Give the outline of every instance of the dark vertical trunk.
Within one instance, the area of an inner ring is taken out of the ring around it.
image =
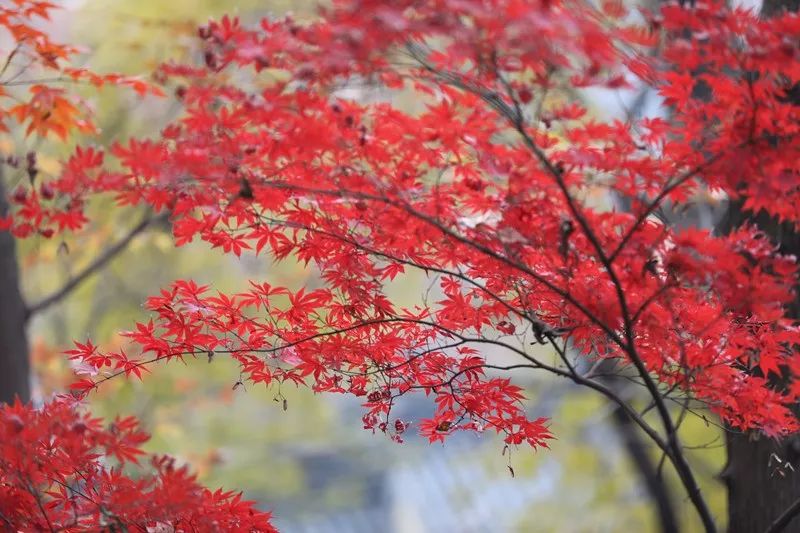
[[[30,384],[28,352],[28,343],[26,333],[26,307],[20,291],[19,278],[15,239],[6,231],[0,231],[0,402],[10,402],[17,396],[24,401],[30,400]],[[2,174],[2,167],[0,167],[0,216],[5,216],[8,210],[4,180]]]
[[[795,437],[780,443],[767,438],[754,439],[747,435],[729,433],[727,438],[728,464],[723,474],[728,489],[729,521],[729,533],[764,533],[773,522],[800,497],[800,474],[788,468],[787,463],[797,470],[800,456],[800,443]],[[792,532],[800,531],[800,519],[794,518],[783,531]]]

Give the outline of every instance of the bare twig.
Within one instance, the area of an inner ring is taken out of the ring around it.
[[[772,523],[765,531],[764,533],[778,533],[785,530],[786,527],[790,524],[792,520],[800,514],[800,499],[798,499],[791,505],[776,519]]]
[[[63,299],[90,277],[101,269],[113,259],[126,249],[132,240],[154,222],[166,219],[167,213],[156,216],[147,216],[129,231],[121,240],[107,248],[93,261],[61,287],[39,301],[29,306],[26,311],[26,318],[28,319]]]

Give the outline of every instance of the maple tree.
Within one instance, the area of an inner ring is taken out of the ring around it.
[[[133,417],[119,418],[107,425],[87,414],[81,403],[66,395],[51,400],[38,408],[24,403],[0,404],[0,521],[4,530],[23,531],[129,531],[217,531],[224,530],[273,531],[269,513],[259,511],[239,493],[202,488],[185,466],[177,466],[174,459],[164,456],[151,456],[151,469],[133,473],[144,454],[140,447],[149,439]],[[162,93],[159,89],[139,79],[112,74],[103,75],[67,66],[78,49],[56,43],[36,25],[48,19],[54,4],[35,0],[15,0],[13,4],[0,6],[0,28],[8,32],[13,45],[0,71],[0,131],[7,131],[22,124],[27,135],[50,136],[65,140],[70,133],[96,131],[83,104],[76,94],[54,86],[60,82],[129,86],[139,93]],[[8,156],[1,163],[25,173],[29,187],[20,186],[11,193],[11,202],[24,206],[17,212],[30,222],[13,228],[17,238],[35,234],[51,239],[55,230],[44,226],[35,206],[40,202],[60,202],[50,183],[40,176],[36,153],[31,151],[23,158]],[[125,245],[125,240],[102,255],[93,266],[50,297],[24,310],[27,316],[55,302]],[[85,220],[73,204],[60,221],[59,229],[80,227]],[[16,261],[13,248],[3,247],[4,260]],[[16,318],[7,316],[5,307],[0,315],[5,326]],[[1,198],[0,215],[6,211],[6,198]],[[4,270],[3,281],[16,278]],[[4,294],[7,303],[13,299],[11,294]],[[14,355],[4,354],[4,364]],[[11,375],[3,387],[18,377]],[[14,360],[3,371],[13,370]],[[4,292],[18,288],[4,285]],[[27,387],[18,387],[16,391],[25,393]]]
[[[29,186],[14,192],[5,226],[16,236],[81,229],[86,198],[111,193],[120,205],[146,205],[169,213],[177,247],[198,238],[229,254],[256,253],[315,265],[325,286],[296,292],[256,280],[236,295],[182,279],[146,301],[151,317],[124,334],[131,345],[106,351],[87,339],[68,352],[85,374],[71,389],[81,396],[119,375],[142,377],[156,363],[193,357],[231,357],[240,363],[242,380],[277,387],[287,383],[364,398],[363,426],[399,441],[412,425],[434,443],[457,431],[497,431],[508,446],[546,447],[552,436],[546,419],[527,417],[523,391],[506,373],[527,370],[549,372],[595,390],[617,404],[670,461],[707,532],[717,528],[678,438],[672,402],[697,401],[733,429],[783,439],[800,429],[792,409],[800,392],[800,330],[784,309],[795,299],[796,263],[751,224],[721,236],[700,228],[676,229],[657,218],[661,207],[688,205],[700,187],[722,192],[748,209],[794,225],[800,220],[796,136],[800,111],[792,97],[800,80],[799,17],[790,13],[763,20],[752,11],[715,2],[664,5],[633,23],[624,4],[610,0],[598,7],[579,1],[531,0],[396,2],[338,0],[311,22],[265,19],[255,28],[228,17],[200,28],[203,64],[166,64],[158,71],[185,106],[184,114],[154,137],[117,144],[107,151],[79,146],[46,195]],[[655,87],[673,116],[606,122],[594,121],[573,94],[579,88],[629,88],[636,82]],[[387,297],[386,286],[411,269],[437,280],[440,299],[401,309]],[[609,360],[644,386],[651,404],[642,410],[602,382],[593,369]],[[397,419],[392,406],[415,390],[432,397],[437,408],[428,420]],[[587,201],[597,189],[630,199],[627,211],[604,209]],[[382,92],[368,103],[346,97],[341,89],[355,83],[380,87]],[[394,103],[393,96],[410,93],[421,104],[411,112]],[[503,350],[519,361],[502,365],[480,348]],[[548,345],[558,359],[550,363],[534,345]]]
[[[28,305],[21,296],[14,238],[7,232],[6,216],[10,200],[21,202],[29,193],[34,201],[56,201],[54,191],[47,179],[40,151],[47,148],[41,142],[49,137],[61,142],[73,140],[76,134],[95,134],[98,130],[91,118],[91,105],[76,88],[85,86],[97,88],[119,86],[131,88],[140,95],[162,93],[157,87],[141,79],[114,74],[98,74],[86,68],[72,66],[80,61],[82,52],[78,47],[61,43],[51,38],[46,29],[54,4],[44,1],[13,0],[0,6],[0,32],[3,38],[3,59],[0,65],[0,133],[5,133],[4,142],[24,133],[36,142],[36,149],[23,150],[3,148],[4,154],[0,166],[0,217],[4,222],[0,227],[0,290],[4,295],[0,310],[0,337],[4,346],[4,357],[0,358],[0,398],[4,401],[12,401],[16,393],[25,399],[29,398],[26,325],[34,315],[56,302],[104,264],[124,246],[120,246],[97,258],[96,263],[63,287],[61,292],[52,294],[37,303]],[[38,226],[39,218],[35,209],[27,213],[31,223],[15,227],[15,235],[51,239],[55,233],[52,229]],[[81,221],[63,219],[64,224],[81,225]],[[28,182],[31,190],[16,185],[24,181]],[[134,228],[128,239],[141,230]],[[8,198],[6,192],[9,187],[14,189]]]

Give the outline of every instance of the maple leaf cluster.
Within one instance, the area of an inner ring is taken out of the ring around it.
[[[155,456],[151,458],[152,472],[142,471],[133,476],[126,473],[131,465],[138,466],[145,453],[139,448],[149,439],[132,417],[117,419],[107,425],[83,412],[72,399],[61,398],[53,401],[38,409],[20,403],[0,405],[0,521],[6,529],[17,531],[86,531],[122,529],[140,531],[275,531],[269,524],[269,513],[260,512],[238,494],[219,490],[211,491],[199,485],[186,467],[176,465],[173,459]]]
[[[166,65],[163,73],[179,80],[186,113],[157,139],[131,141],[110,151],[123,171],[106,171],[99,153],[79,150],[67,165],[60,189],[112,192],[121,204],[143,204],[170,210],[177,246],[198,238],[237,256],[246,250],[315,264],[326,287],[298,293],[257,283],[245,294],[215,295],[189,281],[180,281],[147,304],[156,317],[129,334],[134,351],[102,352],[78,348],[71,355],[93,366],[138,375],[149,361],[201,354],[229,354],[240,362],[245,376],[258,383],[307,382],[316,390],[367,396],[365,426],[391,432],[408,424],[389,417],[395,398],[417,388],[437,398],[437,413],[419,427],[433,441],[457,429],[496,429],[511,443],[544,444],[550,435],[543,420],[526,420],[520,389],[494,373],[477,346],[495,345],[517,354],[528,367],[548,369],[526,346],[555,339],[588,358],[611,358],[636,368],[653,393],[659,385],[696,397],[734,426],[780,436],[798,428],[788,408],[800,389],[775,390],[768,374],[798,371],[796,326],[783,316],[783,306],[794,298],[795,264],[752,227],[722,237],[705,230],[674,230],[650,216],[663,202],[686,202],[703,182],[795,222],[794,203],[774,200],[797,192],[782,185],[796,179],[792,150],[797,109],[784,98],[796,75],[797,49],[786,37],[798,23],[795,16],[760,22],[752,13],[712,3],[689,9],[670,4],[641,27],[625,25],[623,6],[610,2],[600,12],[580,2],[508,1],[496,2],[335,2],[319,21],[304,25],[291,20],[265,20],[253,30],[228,17],[199,30],[206,48],[204,65]],[[586,118],[586,108],[562,95],[568,87],[627,87],[634,74],[658,88],[675,118],[603,123]],[[397,310],[385,293],[385,284],[409,268],[438,278],[441,300]],[[337,88],[353,80],[371,81],[387,90],[412,91],[425,103],[417,112],[405,112],[388,98],[362,104],[337,94]],[[632,200],[627,213],[591,207],[581,200],[599,187]],[[699,102],[690,95],[698,82],[713,87],[711,101]],[[664,60],[649,59],[646,50],[661,43]],[[97,383],[89,377],[77,386],[89,390]],[[687,80],[685,74],[701,68],[702,74]],[[734,54],[741,72],[730,72]]]
[[[74,84],[87,84],[99,89],[105,86],[128,87],[141,96],[149,94],[164,94],[158,87],[141,79],[113,73],[99,74],[88,69],[70,66],[81,53],[79,47],[55,42],[43,26],[49,23],[51,14],[56,5],[44,0],[13,0],[0,6],[0,36],[9,38],[10,49],[0,49],[4,59],[0,67],[0,133],[8,132],[13,125],[24,126],[25,134],[43,137],[53,136],[64,142],[73,133],[97,133],[87,103],[68,88]],[[35,234],[48,238],[61,231],[78,229],[87,221],[80,212],[83,206],[62,196],[56,197],[58,190],[40,175],[35,152],[29,152],[24,158],[13,154],[0,159],[0,164],[24,171],[30,180],[28,186],[20,185],[13,193],[12,199],[19,209],[17,223],[9,217],[0,217],[0,230],[9,230],[17,237],[27,237]]]
[[[97,531],[104,530],[169,531],[273,531],[269,513],[260,512],[239,493],[205,489],[186,468],[165,456],[150,456],[151,468],[134,470],[146,454],[140,448],[149,438],[133,417],[119,418],[109,425],[88,415],[73,397],[58,397],[38,408],[17,402],[13,405],[0,404],[0,523],[5,531]],[[79,51],[74,47],[55,43],[39,26],[48,19],[54,4],[35,0],[15,0],[0,5],[0,29],[9,32],[13,48],[2,51],[6,58],[0,69],[0,132],[8,131],[11,122],[26,126],[26,134],[47,137],[50,133],[63,140],[72,132],[94,132],[94,128],[81,101],[61,87],[54,86],[54,82],[89,83],[97,87],[112,85],[132,87],[138,94],[157,93],[161,91],[140,80],[113,74],[102,75],[67,65]],[[86,222],[79,199],[63,195],[64,182],[42,181],[35,151],[21,157],[12,154],[0,162],[27,175],[27,185],[21,185],[10,194],[15,216],[0,218],[0,230],[10,229],[17,238],[37,234],[50,238],[55,232],[79,228]],[[96,153],[78,151],[90,158],[98,157]]]
[[[80,108],[81,103],[64,88],[55,86],[53,82],[87,83],[99,88],[108,85],[128,86],[141,95],[150,93],[161,94],[158,88],[140,79],[114,74],[98,74],[86,68],[75,68],[67,64],[81,52],[77,47],[53,41],[48,33],[39,27],[50,20],[51,11],[57,6],[53,3],[41,0],[14,0],[0,7],[0,28],[9,34],[13,47],[5,53],[6,57],[0,69],[0,101],[10,99],[15,104],[8,108],[0,107],[0,131],[8,131],[8,120],[14,118],[18,124],[27,124],[25,133],[46,136],[51,132],[64,141],[71,130],[93,132],[96,128]],[[27,87],[29,94],[27,99],[11,93],[12,87]]]

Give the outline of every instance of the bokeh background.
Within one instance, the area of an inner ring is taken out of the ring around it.
[[[210,364],[204,359],[155,367],[143,382],[113,380],[91,398],[92,409],[101,416],[137,415],[152,434],[149,451],[171,454],[192,465],[205,485],[243,489],[247,497],[274,511],[276,526],[288,533],[455,532],[556,531],[579,532],[656,531],[654,510],[625,446],[625,434],[614,421],[610,405],[597,395],[547,375],[518,373],[514,379],[526,388],[532,413],[551,417],[555,440],[548,451],[511,450],[504,453],[502,440],[495,435],[458,435],[443,445],[430,445],[410,432],[404,445],[361,429],[361,408],[357,399],[314,394],[307,389],[235,387],[239,377],[236,367],[219,357]],[[71,378],[63,351],[74,341],[89,338],[108,346],[122,341],[118,333],[147,318],[141,303],[177,278],[191,278],[224,291],[237,291],[253,279],[296,288],[321,284],[314,269],[290,262],[275,264],[267,258],[225,256],[201,242],[175,249],[167,225],[140,234],[120,256],[65,300],[34,320],[31,333],[38,399],[63,389]],[[196,27],[227,12],[250,22],[291,11],[299,20],[313,15],[313,2],[256,0],[67,0],[52,22],[51,31],[64,41],[86,46],[85,63],[98,72],[115,71],[146,76],[167,59],[192,60],[196,54]],[[32,302],[59,286],[110,243],[123,236],[142,214],[133,210],[109,209],[109,198],[93,203],[91,229],[63,240],[29,239],[21,245],[25,297]],[[43,173],[57,174],[60,160],[77,143],[106,146],[132,136],[148,136],[181,111],[175,97],[141,99],[122,89],[85,93],[102,131],[98,137],[70,139],[67,145],[35,145],[15,131],[0,138],[0,151],[9,153],[37,149]],[[724,517],[724,488],[716,478],[724,463],[723,438],[711,421],[689,415],[681,427],[682,438],[716,516]],[[665,113],[652,93],[637,90],[624,92],[592,92],[559,96],[583,99],[597,117]],[[391,287],[393,300],[411,305],[431,281],[411,274]],[[688,531],[700,530],[670,471],[663,473],[675,491],[680,517]],[[432,408],[423,398],[408,397],[400,406],[402,419],[424,417]],[[715,199],[702,197],[692,223],[710,224],[714,219]],[[611,205],[614,200],[599,193],[589,201]],[[647,448],[657,465],[657,450]],[[280,391],[288,403],[276,401]]]

